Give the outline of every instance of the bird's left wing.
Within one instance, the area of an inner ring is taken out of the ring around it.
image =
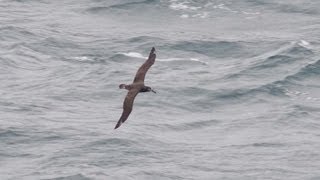
[[[123,104],[123,111],[121,116],[115,127],[115,129],[116,129],[121,126],[121,124],[125,122],[130,114],[132,110],[134,100],[136,96],[139,92],[139,89],[131,89],[127,94]]]

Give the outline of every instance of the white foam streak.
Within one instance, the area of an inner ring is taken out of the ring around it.
[[[131,52],[127,53],[121,53],[124,55],[129,57],[140,58],[146,58],[148,57],[144,57],[142,54],[135,52]]]
[[[167,62],[174,61],[191,61],[198,62],[202,64],[206,64],[207,66],[208,62],[203,61],[197,58],[169,58],[161,59],[157,58],[157,61]],[[144,56],[141,54],[137,52],[131,52],[127,53],[120,53],[126,56],[136,58],[142,59],[146,59],[149,57]]]

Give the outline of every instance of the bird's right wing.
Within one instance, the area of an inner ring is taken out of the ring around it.
[[[135,77],[133,82],[144,82],[145,76],[148,70],[154,63],[156,58],[155,50],[154,46],[151,50],[148,58],[145,62],[138,70]]]
[[[115,127],[115,129],[116,129],[121,126],[121,124],[125,122],[130,114],[132,110],[134,100],[136,96],[139,92],[139,89],[131,89],[127,94],[123,104],[123,111],[121,116]]]

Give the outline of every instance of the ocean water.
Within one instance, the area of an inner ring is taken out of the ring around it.
[[[320,180],[320,1],[316,0],[144,0],[76,0],[55,1],[45,0],[0,0],[0,180],[45,180],[166,179],[201,179],[206,180],[217,179],[230,180],[282,179]],[[145,60],[152,46],[156,48],[157,59],[146,75],[145,84],[154,88],[158,93],[141,93],[136,97],[133,110],[127,121],[117,130],[113,129],[122,112],[122,104],[127,91],[118,89],[119,83],[131,83],[137,70]]]

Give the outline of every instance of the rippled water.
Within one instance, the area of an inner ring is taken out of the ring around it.
[[[313,0],[247,0],[243,1],[229,0],[147,0],[143,1],[123,0],[74,0],[60,1],[38,0],[2,0],[0,4],[0,149],[0,179],[53,179],[57,180],[86,179],[280,179],[320,179],[320,36],[320,2]],[[152,46],[156,48],[157,58],[147,75],[145,83],[156,90],[158,94],[144,93],[137,95],[133,111],[127,121],[117,131],[113,129],[122,112],[122,103],[127,91],[117,89],[119,84],[131,82],[136,71],[146,58]]]

